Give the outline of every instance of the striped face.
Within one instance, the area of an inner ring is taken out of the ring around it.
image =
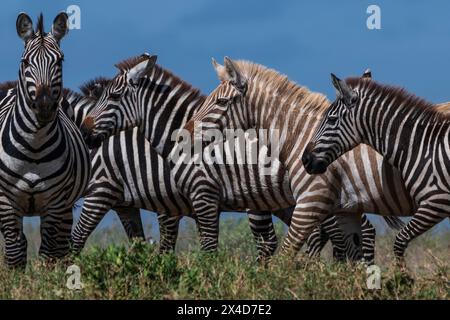
[[[17,20],[17,29],[18,35],[25,41],[25,49],[22,55],[19,73],[19,83],[21,95],[34,114],[39,124],[44,125],[54,120],[56,116],[59,103],[62,96],[63,83],[62,76],[62,64],[64,56],[60,49],[59,45],[60,41],[68,31],[67,20],[67,16],[64,12],[60,14],[55,18],[51,33],[45,33],[43,29],[43,20],[42,15],[39,17],[37,29],[33,32],[32,25],[32,21],[27,15],[22,13]]]
[[[119,66],[119,74],[112,79],[104,89],[100,97],[91,111],[84,120],[81,128],[87,145],[91,148],[98,148],[105,139],[122,131],[138,126],[140,120],[137,99],[138,84],[141,78],[146,77],[155,64],[156,60],[156,56],[143,55],[136,58],[133,64],[125,67]]]
[[[185,127],[193,136],[195,126],[200,124],[202,131],[209,130],[217,130],[222,131],[226,128],[235,129],[245,129],[249,127],[248,115],[246,111],[246,99],[247,83],[245,77],[241,74],[232,60],[226,57],[224,66],[220,65],[213,59],[213,64],[220,79],[221,83],[207,98],[199,110],[186,125]]]
[[[308,174],[320,174],[324,173],[329,165],[345,153],[357,146],[361,141],[356,129],[355,112],[355,107],[359,102],[358,92],[352,89],[343,81],[332,75],[333,83],[338,91],[337,99],[330,105],[328,110],[325,114],[313,137],[306,147],[302,157],[302,161]]]

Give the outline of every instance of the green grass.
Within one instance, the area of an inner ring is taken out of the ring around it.
[[[446,299],[450,299],[449,266],[449,232],[438,235],[427,235],[411,243],[407,257],[409,278],[402,274],[394,267],[392,252],[393,235],[389,234],[377,238],[377,263],[382,269],[382,290],[369,290],[366,286],[366,269],[362,266],[333,263],[328,246],[321,259],[311,260],[300,254],[297,259],[277,256],[266,267],[255,263],[256,253],[246,219],[238,220],[225,220],[221,222],[220,251],[215,254],[206,254],[199,251],[195,229],[192,224],[181,233],[176,254],[158,255],[156,246],[138,242],[131,243],[125,242],[121,229],[94,234],[88,246],[79,257],[66,259],[55,263],[46,262],[33,257],[25,270],[11,270],[0,264],[0,299]],[[81,268],[81,280],[85,286],[80,290],[69,290],[65,285],[68,277],[65,273],[68,265],[76,263]],[[277,231],[282,239],[283,227],[277,224]]]

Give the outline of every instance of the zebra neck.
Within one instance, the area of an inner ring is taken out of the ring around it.
[[[409,105],[403,101],[394,99],[391,100],[387,99],[389,103],[380,102],[373,97],[367,100],[372,102],[366,103],[362,101],[355,111],[355,123],[358,125],[357,130],[361,138],[362,143],[369,145],[382,155],[389,163],[403,173],[408,169],[420,153],[431,154],[438,144],[443,141],[446,132],[448,132],[449,126],[448,122],[440,120],[434,113],[424,110],[418,109],[414,106]]]
[[[66,113],[74,122],[79,129],[82,123],[90,111],[95,105],[95,100],[85,97],[81,96],[76,93],[70,93],[64,97],[69,105],[65,109]]]
[[[169,80],[165,83],[155,83],[150,80],[146,82],[146,88],[141,89],[138,95],[140,109],[135,112],[141,113],[138,117],[142,120],[139,123],[140,130],[157,153],[164,158],[168,158],[176,143],[175,139],[176,135],[193,116],[201,106],[206,98],[205,96],[199,94],[197,89],[191,88],[185,88],[177,84],[172,84]],[[165,88],[162,91],[161,87]]]
[[[311,138],[320,122],[323,115],[329,105],[329,101],[323,95],[311,92],[304,95],[300,95],[294,99],[290,98],[288,94],[274,98],[260,98],[250,96],[248,101],[249,111],[249,122],[254,123],[254,127],[258,130],[270,131],[267,134],[274,134],[278,141],[270,141],[271,144],[276,143],[278,144],[280,155],[280,160],[285,163],[297,157],[292,157],[291,154],[304,149]]]

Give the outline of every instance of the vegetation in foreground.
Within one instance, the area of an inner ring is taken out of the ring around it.
[[[393,235],[383,235],[377,239],[377,263],[381,269],[381,290],[368,290],[366,284],[367,276],[365,267],[341,263],[332,263],[329,247],[320,259],[311,260],[301,255],[295,260],[276,256],[266,267],[255,262],[256,254],[246,219],[221,221],[221,250],[215,254],[205,254],[199,251],[194,228],[191,224],[182,232],[176,254],[158,255],[156,246],[141,242],[126,243],[120,235],[120,242],[116,239],[119,232],[115,230],[96,234],[81,256],[54,263],[45,262],[33,257],[25,270],[10,270],[0,264],[0,299],[446,299],[450,299],[449,232],[445,231],[437,235],[426,235],[412,244],[408,253],[409,278],[394,268],[392,252]],[[66,283],[69,276],[66,272],[68,266],[74,263],[80,267],[83,286],[81,290],[67,289]],[[277,225],[281,239],[283,226]],[[107,244],[115,239],[115,244]],[[105,240],[108,235],[113,239]]]

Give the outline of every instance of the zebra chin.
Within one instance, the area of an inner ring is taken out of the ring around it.
[[[95,149],[99,148],[105,139],[105,136],[102,134],[89,134],[83,133],[83,137],[85,141],[85,142],[89,149]]]

